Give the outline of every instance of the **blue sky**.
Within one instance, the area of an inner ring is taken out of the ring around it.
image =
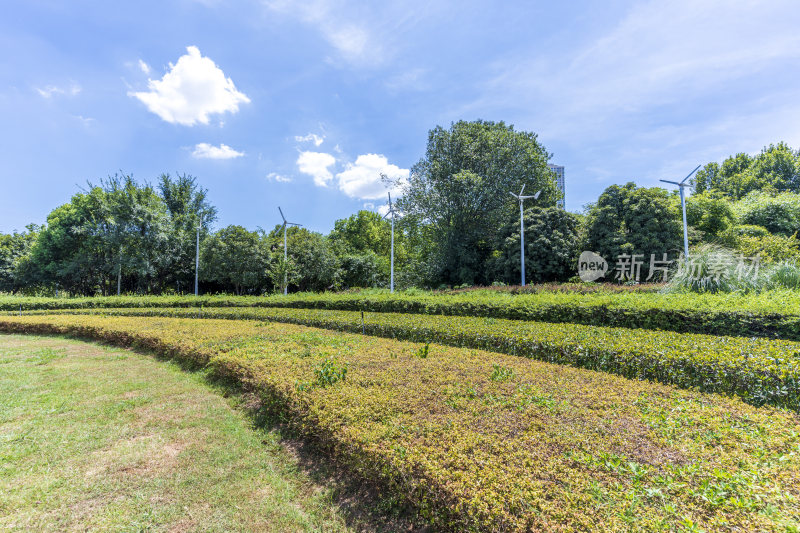
[[[659,178],[679,179],[697,165],[741,151],[756,153],[766,144],[783,140],[800,147],[800,11],[792,1],[514,2],[396,2],[195,0],[122,2],[4,0],[0,28],[0,232],[44,222],[48,211],[65,202],[84,184],[122,170],[141,180],[154,180],[161,172],[194,174],[219,210],[218,226],[230,224],[269,228],[279,221],[278,204],[290,219],[327,233],[336,219],[384,202],[379,172],[402,177],[424,153],[428,129],[462,119],[504,120],[519,129],[536,132],[556,163],[566,166],[567,208],[578,212],[609,185],[631,181],[654,186]]]

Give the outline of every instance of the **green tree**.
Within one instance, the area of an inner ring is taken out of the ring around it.
[[[581,222],[579,216],[556,207],[540,208],[535,207],[526,209],[524,213],[526,281],[535,283],[549,281],[564,281],[575,275],[581,237]],[[507,283],[517,284],[520,280],[520,222],[516,216],[514,222],[507,225],[504,232],[508,234],[496,256],[495,271]]]
[[[288,266],[294,275],[289,284],[289,290],[310,291],[321,291],[335,288],[338,284],[339,265],[337,257],[328,239],[322,235],[304,228],[290,227],[287,232],[288,250],[290,261]],[[269,235],[268,240],[272,257],[272,263],[282,261],[284,252],[283,247],[283,226],[277,225]],[[281,286],[281,282],[271,276],[273,285],[277,288]],[[274,272],[281,270],[271,263],[269,271]]]
[[[26,225],[26,231],[7,234],[0,234],[0,292],[15,292],[25,287],[21,277],[21,266],[29,255],[30,250],[36,239],[40,228],[34,224]]]
[[[530,192],[543,190],[539,202],[544,205],[554,205],[559,196],[553,174],[547,167],[548,154],[534,133],[518,131],[502,122],[479,121],[472,122],[459,121],[446,130],[439,126],[429,132],[426,154],[411,170],[409,181],[404,184],[404,197],[398,202],[401,209],[420,223],[433,226],[431,247],[426,258],[432,268],[431,276],[445,283],[458,284],[490,283],[487,275],[494,243],[499,239],[498,231],[518,205],[509,198],[509,191],[519,190],[524,184]]]
[[[729,200],[712,191],[704,191],[704,192],[691,195],[686,201],[688,225],[696,230],[698,237],[705,242],[712,242],[730,227],[736,224],[737,216],[732,204]],[[676,208],[680,206],[676,196]]]
[[[180,292],[193,286],[195,265],[196,231],[199,223],[201,246],[209,235],[213,224],[217,217],[217,210],[207,199],[207,190],[199,186],[195,178],[186,174],[178,175],[174,178],[167,174],[161,174],[158,183],[158,190],[166,206],[170,227],[166,254],[158,272],[159,281],[162,287],[173,287]]]
[[[664,189],[637,187],[634,183],[630,182],[623,186],[614,185],[607,188],[600,196],[597,203],[590,206],[587,213],[587,233],[585,249],[597,252],[613,265],[619,255],[642,254],[644,263],[641,270],[644,275],[648,270],[650,255],[654,253],[659,261],[664,253],[677,252],[682,250],[682,229],[680,215],[676,204]]]
[[[800,150],[794,151],[784,142],[767,146],[755,158],[741,152],[724,160],[721,166],[716,163],[709,163],[692,179],[696,192],[717,191],[734,200],[739,200],[754,191],[779,192],[786,191],[800,193]]]
[[[762,226],[767,229],[770,233],[783,235],[788,237],[800,231],[800,194],[787,192],[776,194],[754,191],[734,205],[742,224]]]
[[[200,272],[203,280],[214,283],[223,290],[232,290],[238,295],[245,293],[253,294],[262,292],[267,286],[267,271],[270,255],[268,243],[264,234],[256,231],[251,232],[240,226],[232,225],[221,229],[212,235],[204,244]]]
[[[332,231],[328,237],[340,263],[340,283],[346,287],[371,287],[388,285],[390,267],[391,223],[380,215],[370,211],[363,210],[345,219],[337,220]],[[395,264],[397,272],[403,270],[407,261],[404,233],[399,224],[395,226]]]

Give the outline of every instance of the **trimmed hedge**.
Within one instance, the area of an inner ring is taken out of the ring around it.
[[[420,342],[434,342],[460,347],[474,348],[618,374],[632,379],[647,379],[708,392],[734,394],[755,405],[771,404],[800,411],[800,343],[790,341],[723,337],[669,332],[596,327],[570,324],[554,324],[497,319],[389,313],[366,313],[362,324],[361,314],[356,312],[276,308],[154,308],[150,309],[105,309],[99,312],[106,315],[155,316],[269,320]],[[90,313],[94,311],[67,310],[60,313]]]
[[[717,335],[776,338],[800,341],[800,292],[774,291],[756,295],[621,293],[597,292],[585,294],[558,292],[546,292],[516,295],[486,291],[473,291],[459,294],[415,294],[325,293],[321,294],[303,293],[289,296],[251,297],[219,296],[137,296],[78,298],[56,298],[0,297],[0,311],[96,308],[185,307],[280,307],[382,312],[413,313],[434,315],[470,316],[659,330]]]
[[[266,409],[337,458],[338,463],[357,475],[378,482],[388,499],[411,506],[437,530],[513,532],[534,531],[675,531],[679,530],[736,531],[790,531],[800,520],[800,420],[795,413],[772,408],[755,408],[733,399],[487,352],[405,342],[266,322],[96,316],[0,316],[0,331],[75,334],[118,344],[144,346],[203,367],[214,377],[227,379],[258,395]],[[319,380],[317,370],[325,365],[348,369],[345,378],[333,382]]]

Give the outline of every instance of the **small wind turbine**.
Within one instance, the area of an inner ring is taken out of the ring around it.
[[[199,285],[199,244],[200,230],[202,225],[202,221],[199,217],[196,229],[196,259],[195,272],[194,295],[198,297],[199,291],[198,292]]]
[[[287,268],[288,263],[287,246],[287,225],[302,226],[302,224],[288,222],[285,217],[280,207],[278,207],[280,213],[283,220],[284,244],[284,270],[285,268],[284,277],[284,295],[287,295],[288,289],[288,272]]]
[[[524,233],[523,202],[525,199],[532,199],[537,200],[542,190],[536,192],[534,195],[527,196],[523,196],[523,193],[525,185],[523,185],[518,195],[510,191],[511,195],[519,201],[521,222],[521,285],[525,286],[526,282],[525,273],[525,256]]]
[[[679,186],[683,221],[684,247],[685,258],[689,257],[688,237],[687,220],[685,198],[684,188],[693,186],[685,181],[694,174],[702,165],[699,165],[680,182],[665,180],[659,180],[662,182],[673,184]]]
[[[388,193],[389,202],[388,200],[389,210],[383,218],[391,217],[391,238],[390,281],[390,292],[393,293],[394,291],[394,224],[397,212],[394,208],[391,199],[390,193]]]

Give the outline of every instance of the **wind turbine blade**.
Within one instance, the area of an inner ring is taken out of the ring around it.
[[[534,199],[538,199],[539,195],[541,194],[541,190],[540,190],[536,192],[533,196]]]
[[[391,196],[390,192],[386,193],[388,194],[389,201],[390,207],[392,202],[391,200]]]
[[[286,219],[282,211],[282,210],[279,205],[278,207],[279,211],[283,220],[284,220],[284,223],[286,223]]]
[[[691,176],[702,166],[700,165],[698,165],[695,169],[684,178],[680,183],[682,184]]]
[[[519,196],[522,196],[525,186],[524,183],[519,194]]]
[[[680,186],[683,184],[674,181],[664,180],[659,180],[659,181],[667,183],[674,184]]]
[[[512,192],[509,192],[510,195],[516,199],[519,199],[519,196],[516,194]]]

